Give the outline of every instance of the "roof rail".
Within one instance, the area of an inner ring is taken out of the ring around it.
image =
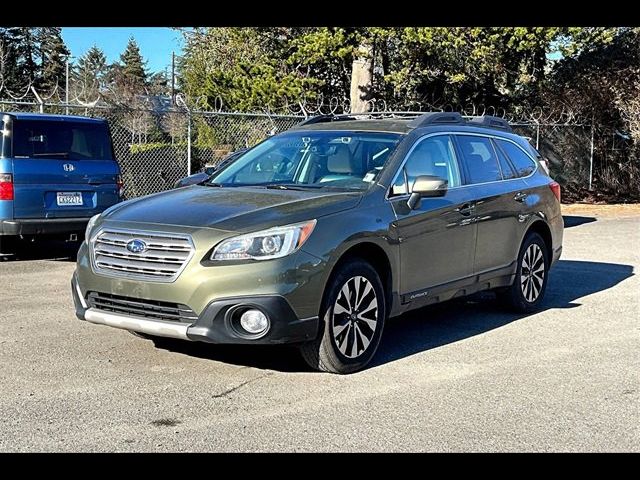
[[[301,123],[296,124],[296,126],[303,126],[318,123],[328,122],[332,121],[333,117],[333,115],[322,114],[323,115],[320,115],[309,117],[300,122]]]
[[[505,119],[498,117],[487,115],[481,116],[476,116],[469,118],[469,122],[492,128],[498,128],[503,129],[509,131],[513,131],[511,126]]]
[[[331,114],[323,114],[311,117],[310,117],[300,122],[295,126],[304,126],[319,123],[331,122],[335,121],[356,120],[354,116],[346,114],[337,114],[339,115]]]
[[[455,124],[464,123],[464,120],[460,113],[456,112],[428,112],[417,117],[411,121],[409,125],[414,128],[437,124]]]

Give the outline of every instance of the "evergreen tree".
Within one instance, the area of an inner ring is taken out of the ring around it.
[[[166,72],[161,71],[155,73],[150,76],[148,81],[149,85],[149,94],[154,95],[169,95],[169,81]]]
[[[141,90],[147,83],[147,74],[145,70],[146,63],[143,59],[138,46],[134,38],[131,37],[124,52],[121,54],[120,58],[122,66],[122,75],[126,83],[132,87],[137,88]]]
[[[61,36],[61,27],[41,27],[38,32],[38,38],[40,50],[41,63],[40,68],[40,75],[38,81],[37,86],[47,92],[52,90],[57,86],[61,88],[65,88],[66,76],[66,57],[70,54]]]
[[[78,60],[73,72],[74,89],[86,100],[91,100],[96,98],[104,86],[107,67],[106,57],[101,49],[94,45],[82,56]]]
[[[34,29],[29,27],[7,27],[1,29],[0,40],[2,43],[2,64],[0,64],[0,70],[4,87],[16,93],[23,93],[29,85],[37,76],[37,65],[34,58],[34,54],[36,47],[35,40]]]

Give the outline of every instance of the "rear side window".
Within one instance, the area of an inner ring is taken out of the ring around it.
[[[505,154],[500,148],[496,146],[495,150],[498,158],[502,173],[504,179],[511,179],[518,178],[519,176],[510,162],[507,158]]]
[[[451,137],[447,135],[439,135],[419,140],[409,155],[404,166],[398,175],[392,188],[392,195],[402,195],[410,192],[417,177],[421,175],[430,175],[439,177],[447,180],[449,189],[461,185],[460,175]]]
[[[524,177],[530,175],[535,170],[536,166],[534,160],[527,155],[521,148],[510,142],[502,140],[496,140],[497,143],[507,155],[515,167],[518,175],[518,177]]]
[[[13,125],[13,158],[42,158],[67,160],[113,160],[113,155],[108,128],[105,123],[34,120],[16,120]]]
[[[489,138],[470,135],[457,135],[459,145],[463,155],[463,159],[468,177],[468,183],[473,184],[484,183],[501,180],[503,179],[501,173],[493,146]]]

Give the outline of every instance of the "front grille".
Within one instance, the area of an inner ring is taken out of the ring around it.
[[[197,319],[195,312],[186,305],[168,302],[147,300],[96,292],[89,292],[87,299],[89,307],[99,310],[122,315],[147,318],[157,320],[190,323],[194,323]]]
[[[165,282],[169,282],[175,280],[194,253],[194,247],[190,237],[186,235],[143,232],[111,229],[107,229],[99,232],[92,242],[92,259],[94,270],[98,273],[114,276],[119,276]],[[139,253],[133,253],[127,249],[127,244],[133,240],[143,241],[147,248]]]

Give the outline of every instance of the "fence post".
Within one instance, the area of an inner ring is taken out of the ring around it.
[[[191,138],[192,134],[191,125],[191,114],[190,110],[187,110],[188,123],[188,127],[187,150],[187,176],[191,175],[191,161],[192,163],[191,152],[192,149],[191,144]]]
[[[38,94],[33,85],[30,88],[34,95],[39,105],[39,111],[40,113],[44,113],[44,103],[40,96]]]
[[[592,115],[591,130],[591,138],[590,159],[589,182],[589,189],[591,192],[592,188],[593,173],[594,153],[594,119]]]

